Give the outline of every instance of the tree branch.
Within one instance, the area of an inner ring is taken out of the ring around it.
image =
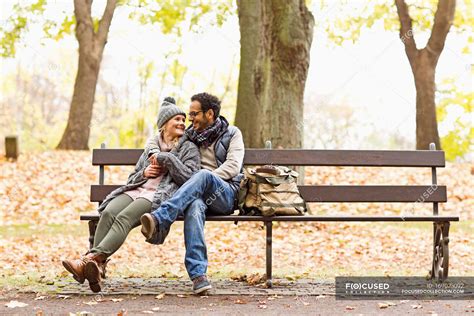
[[[435,55],[436,59],[441,53],[444,47],[445,41],[450,28],[453,22],[455,10],[456,2],[455,0],[439,0],[437,10],[434,19],[434,23],[432,31],[426,47],[429,52]]]
[[[107,3],[103,14],[101,19],[99,23],[99,28],[97,33],[97,37],[100,43],[105,44],[113,16],[116,7],[117,1],[118,0],[107,0]]]
[[[412,20],[409,14],[407,5],[404,0],[395,0],[396,7],[400,22],[400,38],[405,46],[405,51],[411,63],[416,55],[417,51],[416,44],[414,37],[412,26]]]

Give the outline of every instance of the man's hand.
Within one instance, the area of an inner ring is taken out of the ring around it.
[[[147,178],[155,178],[159,176],[161,171],[161,166],[157,164],[150,164],[144,171],[143,175]]]

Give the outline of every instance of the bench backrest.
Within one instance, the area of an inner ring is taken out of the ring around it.
[[[433,203],[433,214],[438,215],[438,203],[447,201],[446,186],[437,185],[436,172],[436,167],[445,167],[445,156],[443,151],[431,150],[400,151],[384,150],[322,150],[288,149],[246,149],[244,165],[261,165],[270,164],[300,166],[339,166],[362,167],[430,167],[432,172],[432,185],[303,185],[299,186],[302,195],[306,202],[320,203],[331,202],[405,202]],[[93,150],[92,164],[100,167],[99,184],[91,186],[91,201],[100,203],[111,191],[118,187],[118,185],[104,185],[104,166],[112,166],[135,165],[143,151],[142,149],[108,149],[102,148]]]

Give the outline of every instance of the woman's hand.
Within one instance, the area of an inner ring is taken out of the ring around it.
[[[158,165],[158,160],[157,162],[156,154],[152,154],[154,155],[151,155],[148,159],[152,165]]]
[[[143,175],[147,178],[155,178],[159,176],[161,171],[161,166],[157,164],[150,164],[149,166],[145,168]]]

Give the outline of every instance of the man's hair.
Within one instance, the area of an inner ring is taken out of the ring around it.
[[[203,92],[205,93],[202,93],[196,94],[191,97],[191,101],[198,101],[201,105],[202,111],[206,112],[210,109],[212,109],[214,113],[214,119],[218,118],[220,113],[221,105],[220,107],[221,102],[217,97],[210,94]]]

